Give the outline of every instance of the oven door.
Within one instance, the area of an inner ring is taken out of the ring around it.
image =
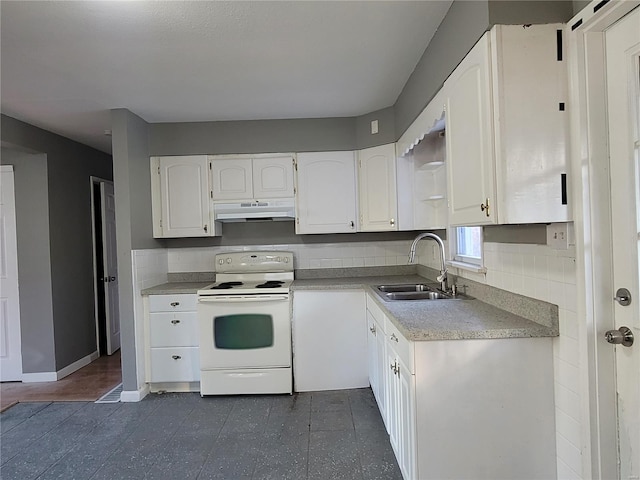
[[[289,299],[288,295],[269,294],[271,295],[255,295],[203,296],[198,298],[198,317],[200,328],[200,370],[240,368],[256,368],[289,367],[291,363],[291,333]]]

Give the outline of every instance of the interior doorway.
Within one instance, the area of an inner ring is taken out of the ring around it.
[[[96,330],[96,343],[100,355],[111,355],[120,348],[120,327],[118,301],[118,281],[115,224],[115,204],[113,182],[95,177],[91,177],[92,230],[94,257],[94,286]]]

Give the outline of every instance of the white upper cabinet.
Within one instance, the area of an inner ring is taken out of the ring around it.
[[[396,166],[395,143],[365,149],[358,152],[358,179],[360,222],[360,231],[391,231],[398,230],[397,212]]]
[[[190,237],[199,237],[214,236],[219,233],[211,220],[209,162],[206,155],[195,155],[193,156],[167,156],[151,158],[152,198],[153,233],[155,238]]]
[[[341,233],[355,233],[357,216],[356,171],[355,154],[351,151],[338,151],[336,152],[321,152],[301,153],[297,154],[296,167],[297,186],[296,195],[296,234]]]
[[[252,156],[248,155],[236,156],[212,156],[213,200],[261,200],[277,198],[292,198],[294,194],[293,165],[293,154],[285,155],[262,155]]]
[[[292,155],[285,155],[276,157],[261,157],[252,159],[253,177],[253,190],[255,199],[286,198],[292,198],[294,195],[294,174],[293,170],[294,160]]]
[[[226,158],[222,159],[214,157],[212,161],[213,197],[214,200],[222,200],[249,199],[253,198],[253,179],[252,160],[249,158]]]
[[[449,221],[451,225],[466,225],[562,222],[572,220],[567,200],[567,151],[568,119],[565,111],[566,71],[562,41],[562,25],[535,25],[524,28],[520,25],[499,25],[484,35],[445,82],[446,136],[446,160],[448,180]]]
[[[496,223],[494,186],[493,137],[491,106],[490,49],[489,36],[485,34],[450,76],[445,84],[446,96],[446,131],[449,219],[451,225],[477,225],[491,223]],[[480,206],[489,204],[489,209]]]

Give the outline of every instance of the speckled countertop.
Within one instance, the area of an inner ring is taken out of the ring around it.
[[[203,282],[171,282],[162,284],[145,289],[141,291],[141,295],[160,295],[183,294],[195,294],[200,289],[212,283],[212,281],[207,281]]]
[[[486,339],[558,336],[557,306],[509,293],[512,303],[522,303],[536,321],[510,312],[475,298],[468,299],[440,300],[385,301],[375,293],[373,286],[384,284],[417,283],[434,283],[420,275],[395,275],[393,276],[296,280],[291,287],[295,298],[295,291],[310,290],[327,290],[364,288],[381,308],[390,320],[408,340],[417,341],[466,339]]]
[[[295,279],[291,288],[295,299],[295,291],[316,290],[364,289],[381,308],[390,320],[407,339],[413,341],[539,337],[559,336],[557,306],[544,302],[490,287],[463,280],[469,287],[467,292],[473,299],[437,300],[385,301],[375,293],[374,286],[385,284],[418,283],[434,283],[424,276],[408,273],[406,274],[351,277]],[[145,289],[140,293],[148,295],[195,293],[213,281],[171,282]]]

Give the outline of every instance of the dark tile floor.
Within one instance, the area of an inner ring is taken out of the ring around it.
[[[96,404],[83,402],[35,403],[19,403],[0,415],[0,476],[1,480],[20,479],[89,479],[93,480],[134,479],[318,479],[374,479],[389,480],[402,478],[370,388],[353,390],[305,393],[293,395],[213,397],[202,398],[196,393],[152,394],[139,403]]]

